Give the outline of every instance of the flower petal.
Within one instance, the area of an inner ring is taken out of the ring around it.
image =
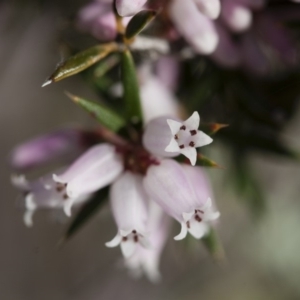
[[[182,125],[182,123],[171,119],[167,119],[167,122],[171,131],[172,135],[173,135],[177,134],[180,129],[180,128]]]
[[[196,110],[187,120],[182,123],[191,130],[197,130],[199,126],[200,122],[200,117],[198,112]]]
[[[171,140],[169,144],[165,149],[166,152],[170,152],[172,153],[176,152],[177,153],[181,151],[176,140],[173,138],[171,138]]]
[[[182,149],[179,150],[181,150],[180,152],[190,160],[191,165],[195,166],[194,165],[196,164],[197,156],[197,152],[195,148],[193,147],[186,147]]]
[[[203,132],[202,131],[198,131],[196,135],[195,136],[194,140],[195,144],[195,147],[201,147],[209,144],[212,143],[213,139],[209,136]]]
[[[190,227],[188,230],[188,231],[191,235],[197,239],[201,239],[204,235],[208,233],[209,229],[209,226],[204,222],[198,222],[192,219],[190,222]]]
[[[123,167],[122,161],[116,152],[114,147],[108,144],[102,144],[93,147],[86,152],[67,169],[67,171],[60,175],[53,175],[54,181],[63,184],[67,184],[67,193],[69,197],[73,198],[84,194],[91,193],[113,182],[122,171]]]
[[[116,247],[121,243],[122,237],[118,232],[117,235],[110,241],[105,243],[105,246],[111,248]]]
[[[168,117],[166,116],[164,117],[159,117],[152,120],[147,124],[143,136],[143,145],[148,151],[154,155],[162,157],[172,157],[177,156],[180,152],[166,152],[165,149],[170,143],[173,136],[169,126],[167,122]]]
[[[133,240],[129,239],[125,241],[122,241],[121,244],[121,250],[124,257],[127,258],[133,255],[136,249],[137,245]]]
[[[174,240],[181,240],[185,238],[187,234],[188,230],[187,226],[185,222],[181,222],[181,229],[180,233],[176,236],[175,235]]]

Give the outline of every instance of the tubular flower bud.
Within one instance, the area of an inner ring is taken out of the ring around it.
[[[204,146],[209,144],[213,141],[212,138],[207,135],[203,132],[198,130],[200,119],[198,112],[194,112],[190,118],[182,122],[173,119],[169,119],[166,117],[162,117],[154,119],[147,125],[143,138],[143,143],[146,149],[155,155],[166,157],[173,157],[182,154],[188,158],[193,166],[194,164],[195,166],[197,154],[196,148]]]
[[[129,172],[124,172],[112,185],[110,191],[110,197],[112,212],[116,223],[118,227],[118,233],[111,241],[106,243],[106,247],[115,247],[120,245],[124,257],[128,258],[134,254],[138,245],[145,247],[149,247],[149,243],[146,230],[147,215],[146,202],[148,197],[145,192],[142,186],[142,177]]]
[[[221,10],[221,7],[220,0],[208,0],[210,1],[204,0],[194,0],[198,8],[203,14],[212,19],[216,19],[219,15]]]
[[[177,220],[181,225],[181,233],[173,239],[178,240],[185,238],[188,232],[196,238],[199,239],[203,237],[208,231],[209,227],[209,223],[215,220],[220,216],[219,212],[215,212],[212,207],[211,198],[205,199],[198,195],[190,181],[190,177],[185,171],[180,164],[172,160],[163,160],[159,166],[152,166],[150,167],[144,180],[144,186],[149,196],[159,205],[163,208],[165,212]]]
[[[81,145],[80,132],[74,129],[65,129],[41,136],[40,136],[18,146],[13,150],[11,157],[11,163],[13,167],[19,170],[22,170],[38,166],[40,165],[58,158],[64,158],[71,155],[71,156],[75,155],[79,153],[81,149]]]
[[[92,193],[113,182],[123,170],[122,160],[116,152],[115,147],[109,144],[101,144],[92,147],[82,155],[63,173],[59,175],[54,174],[53,178],[56,183],[66,185],[66,193],[68,197],[75,198],[83,194]]]
[[[119,15],[123,17],[130,16],[132,16],[140,11],[145,3],[148,1],[146,0],[116,0],[116,8]]]
[[[144,114],[144,120],[146,124],[151,120],[160,116],[167,115],[171,115],[178,116],[179,106],[175,97],[157,77],[151,75],[142,83],[140,93],[141,91],[141,99],[142,107]]]
[[[175,24],[177,29],[184,37],[194,48],[198,52],[202,54],[210,54],[215,50],[218,43],[218,35],[215,29],[214,25],[211,20],[204,15],[198,10],[196,5],[193,0],[173,0],[170,4],[169,10],[171,18]]]
[[[226,24],[227,24],[230,29],[236,32],[241,32],[246,30],[251,26],[252,20],[252,14],[251,9],[246,6],[242,5],[238,2],[233,0],[227,0],[222,3],[222,9],[221,14],[222,18]]]
[[[89,199],[90,194],[84,194],[77,197],[73,199],[68,198],[65,191],[65,186],[60,184],[55,184],[50,175],[31,182],[27,181],[23,175],[18,176],[13,176],[12,181],[13,185],[19,189],[22,193],[22,197],[25,201],[25,206],[26,210],[24,216],[24,222],[26,226],[31,227],[33,224],[32,218],[34,213],[37,209],[50,208],[62,208],[66,214],[66,215],[70,216],[70,209],[73,204],[78,204]]]

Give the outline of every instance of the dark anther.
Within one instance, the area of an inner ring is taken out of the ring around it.
[[[122,240],[123,242],[127,241],[127,237],[123,237]]]
[[[175,140],[178,140],[178,136],[176,134],[174,137]]]
[[[190,132],[192,136],[196,135],[197,134],[197,130],[191,130]]]
[[[190,147],[194,147],[195,145],[195,144],[192,140],[189,144]]]
[[[68,195],[66,194],[64,194],[63,197],[63,199],[66,199],[64,200],[68,199]]]
[[[179,146],[180,149],[183,149],[184,147],[183,143],[182,145]]]
[[[195,215],[195,220],[199,222],[203,221],[202,220],[199,216],[200,215]]]
[[[135,234],[137,233],[136,230],[133,230],[132,233]]]
[[[190,222],[188,221],[186,222],[187,228],[191,229],[190,228]]]
[[[186,126],[184,125],[180,127],[180,130],[186,130]]]
[[[138,242],[138,236],[136,234],[134,237],[134,242],[138,243],[136,242]]]

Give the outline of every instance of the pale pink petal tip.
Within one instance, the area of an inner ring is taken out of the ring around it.
[[[148,0],[116,0],[116,8],[119,15],[123,17],[130,16],[131,16],[137,13],[147,1]]]

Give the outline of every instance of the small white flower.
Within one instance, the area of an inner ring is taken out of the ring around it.
[[[90,194],[83,194],[78,197],[72,198],[67,197],[66,192],[66,186],[62,184],[56,183],[52,180],[52,176],[48,175],[43,178],[33,181],[27,181],[23,175],[18,176],[13,176],[12,181],[13,185],[17,187],[22,193],[22,196],[24,200],[26,210],[23,218],[24,222],[27,227],[31,227],[33,224],[33,220],[32,220],[34,213],[37,209],[50,208],[59,208],[63,209],[66,215],[69,216],[71,215],[71,208],[73,204],[78,204],[89,199]]]
[[[187,157],[190,161],[192,165],[195,165],[197,157],[197,152],[195,148],[204,146],[211,143],[214,140],[207,135],[198,129],[200,122],[200,117],[198,112],[194,112],[190,118],[183,122],[179,122],[168,118],[167,122],[173,135],[169,144],[165,149],[165,151],[170,152],[179,152]]]
[[[108,247],[116,247],[120,244],[123,255],[127,258],[133,255],[138,245],[146,248],[150,247],[146,231],[147,213],[146,204],[147,196],[142,187],[142,177],[129,172],[124,172],[112,185],[110,191],[110,198],[113,215],[118,227],[118,233],[111,241],[104,244]]]
[[[209,144],[213,141],[212,138],[203,132],[198,130],[200,119],[198,112],[194,112],[190,118],[183,122],[166,117],[161,117],[151,120],[144,131],[143,142],[144,146],[147,150],[155,155],[163,157],[174,157],[180,154],[185,155],[190,161],[192,165],[196,165],[197,153],[196,148],[204,146]]]

